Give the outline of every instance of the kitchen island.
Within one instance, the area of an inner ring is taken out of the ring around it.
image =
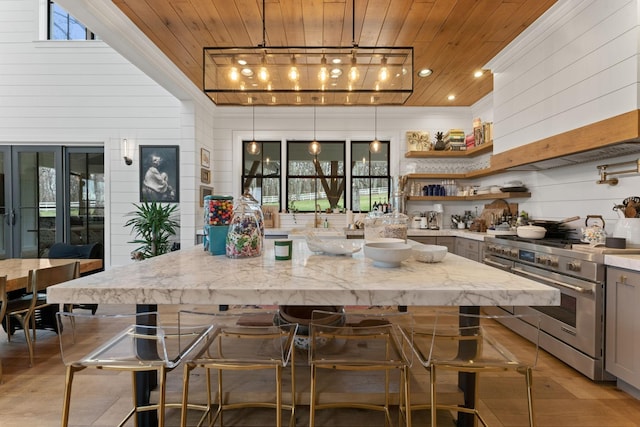
[[[378,268],[361,251],[349,256],[334,256],[314,253],[309,250],[304,239],[293,240],[292,260],[275,260],[273,240],[265,240],[265,249],[261,257],[238,259],[231,259],[223,255],[212,256],[199,245],[49,287],[47,291],[47,300],[52,303],[137,304],[140,311],[153,310],[156,305],[173,304],[334,305],[458,306],[463,310],[477,311],[479,306],[511,305],[559,305],[560,291],[531,280],[449,253],[442,262],[431,264],[418,262],[412,258],[404,260],[399,268]],[[467,405],[472,405],[476,378],[472,375],[467,375],[461,382]],[[139,402],[148,402],[151,380],[141,375],[137,382]],[[141,426],[152,426],[157,424],[151,413],[147,413],[139,419]],[[473,425],[473,418],[461,417],[459,425]]]
[[[233,259],[223,256],[213,256],[196,246],[77,279],[48,288],[47,298],[50,303],[113,304],[225,304],[288,305],[387,305],[422,306],[553,305],[559,305],[560,293],[548,286],[449,253],[441,263],[427,264],[409,258],[398,268],[377,268],[361,251],[349,256],[335,256],[312,253],[303,240],[294,240],[292,260],[275,261],[273,241],[266,240],[264,254],[255,258]]]

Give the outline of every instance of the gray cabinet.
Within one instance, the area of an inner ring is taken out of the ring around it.
[[[427,237],[423,236],[410,236],[409,239],[425,244],[438,245],[445,246],[448,248],[448,252],[453,253],[455,252],[455,237],[451,236],[431,236]]]
[[[605,367],[608,372],[636,388],[640,388],[640,309],[640,273],[619,268],[609,267],[607,271],[606,292],[606,342]]]
[[[458,237],[455,240],[455,249],[454,253],[464,257],[481,263],[484,255],[484,242],[480,241]]]

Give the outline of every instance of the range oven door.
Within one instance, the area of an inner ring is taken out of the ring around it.
[[[483,259],[483,263],[490,266],[506,271],[511,272],[514,265],[514,261],[493,255],[485,254]],[[514,315],[514,306],[501,306],[502,309]]]
[[[603,311],[604,303],[603,296],[604,288],[603,284],[589,282],[527,265],[516,263],[511,272],[558,289],[562,292],[560,306],[523,307],[515,307],[515,313],[536,313],[541,314],[541,330],[593,358],[601,358],[603,347]]]

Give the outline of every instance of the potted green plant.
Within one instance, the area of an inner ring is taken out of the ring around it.
[[[139,204],[134,204],[136,211],[128,213],[128,216],[134,216],[125,223],[125,227],[132,227],[132,233],[135,233],[137,238],[129,243],[136,243],[142,245],[133,251],[132,258],[140,260],[164,254],[170,251],[172,242],[171,244],[170,238],[176,234],[176,230],[180,225],[176,218],[177,205],[173,204],[164,204],[153,201],[145,201]]]

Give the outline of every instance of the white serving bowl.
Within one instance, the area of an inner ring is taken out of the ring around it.
[[[367,242],[364,246],[364,253],[366,257],[372,259],[374,266],[387,268],[400,266],[402,261],[410,257],[412,253],[412,246],[406,243],[398,242]]]
[[[311,238],[307,237],[306,242],[309,249],[314,252],[318,252],[333,255],[349,255],[360,251],[362,247],[362,242],[355,239],[327,239]]]
[[[546,231],[545,227],[528,225],[529,226],[518,226],[516,229],[517,236],[522,238],[535,239],[541,239],[545,237]]]
[[[412,254],[414,258],[418,261],[428,263],[434,263],[442,261],[448,252],[448,248],[446,246],[434,245],[422,244],[412,246]]]

